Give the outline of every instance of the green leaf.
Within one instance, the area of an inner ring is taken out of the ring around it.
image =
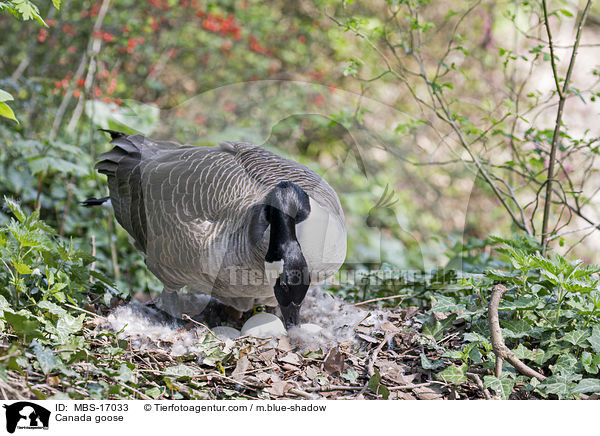
[[[459,367],[452,365],[448,367],[441,372],[437,374],[437,377],[444,382],[456,385],[465,382],[467,378],[466,376],[467,366],[468,365],[464,364]]]
[[[355,384],[359,376],[358,372],[352,368],[347,368],[349,369],[345,373],[340,375],[340,377],[346,380],[351,384]]]
[[[47,374],[57,367],[57,360],[52,349],[43,347],[36,339],[32,343],[32,347],[33,349],[41,369],[44,374]]]
[[[582,378],[581,374],[566,373],[562,373],[557,375],[553,375],[542,382],[539,386],[539,388],[548,394],[555,394],[560,398],[564,398],[570,394],[572,389],[577,385],[574,383]]]
[[[10,305],[4,296],[0,295],[0,315],[2,315],[2,314],[5,310],[10,309]]]
[[[1,89],[0,90],[0,102],[12,101],[14,99],[11,94]]]
[[[464,341],[469,342],[480,342],[484,344],[490,344],[490,343],[489,339],[482,335],[478,333],[474,333],[468,332],[463,334],[463,339]]]
[[[457,305],[454,299],[450,297],[442,296],[436,296],[434,299],[434,303],[432,304],[431,311],[436,312],[444,313],[451,312],[456,310],[463,309],[463,306]]]
[[[573,17],[573,14],[568,10],[564,8],[562,8],[559,10],[564,16],[569,17]]]
[[[189,366],[181,364],[181,365],[170,366],[170,367],[165,368],[165,372],[169,374],[166,375],[174,375],[180,377],[190,377],[196,375],[196,370],[193,368]]]
[[[538,298],[532,296],[530,297],[524,296],[520,297],[513,301],[503,301],[499,306],[498,311],[509,311],[529,309],[534,309],[538,304]]]
[[[597,374],[599,371],[600,358],[600,354],[593,355],[587,351],[584,351],[581,356],[580,360],[586,372],[593,374]]]
[[[26,218],[26,217],[19,204],[14,200],[4,195],[4,199],[6,204],[9,208],[11,211],[20,222],[24,222]]]
[[[592,332],[591,336],[587,338],[587,340],[591,345],[595,353],[600,353],[600,327],[596,325],[592,328]]]
[[[149,396],[154,399],[157,399],[162,393],[161,389],[158,387],[155,387],[145,390],[145,394]]]
[[[18,11],[21,16],[22,20],[28,20],[35,19],[41,24],[46,27],[48,27],[45,22],[39,14],[39,10],[35,4],[28,0],[12,0],[13,6],[14,4],[14,9]]]
[[[589,331],[581,329],[581,330],[570,331],[564,335],[562,339],[574,345],[581,347],[587,347],[586,340],[590,335]]]
[[[68,336],[81,330],[83,325],[83,321],[85,314],[75,317],[67,313],[59,318],[56,327],[56,331],[62,343],[68,340]]]
[[[56,304],[46,300],[44,300],[38,303],[38,307],[44,309],[48,310],[51,313],[56,315],[61,316],[65,315],[67,313],[66,310]]]
[[[520,338],[532,335],[533,330],[530,324],[526,320],[522,319],[516,320],[510,320],[503,323],[503,334],[505,338]]]
[[[552,367],[553,373],[563,372],[565,373],[572,372],[574,368],[578,361],[573,355],[564,353],[566,354],[561,354],[558,358],[556,362]]]
[[[441,360],[436,360],[432,362],[428,359],[424,353],[421,353],[420,357],[421,361],[421,365],[423,369],[428,370],[436,370],[443,367],[445,363]]]
[[[456,314],[452,314],[441,321],[435,320],[433,322],[429,322],[423,325],[422,330],[422,334],[430,337],[437,341],[441,340],[444,336],[445,332],[452,327],[452,323],[456,320],[457,316]]]
[[[381,376],[379,370],[376,368],[374,368],[374,375],[369,379],[368,386],[370,390],[374,393],[378,395],[382,395],[383,399],[388,399],[389,395],[389,391],[386,386],[381,385],[380,380],[381,382]]]
[[[32,273],[32,269],[27,265],[13,261],[13,264],[18,273],[21,274],[28,275]]]
[[[577,385],[577,386],[571,389],[571,393],[574,394],[587,393],[591,393],[600,392],[600,379],[582,379]]]
[[[508,400],[511,393],[512,393],[515,382],[513,379],[505,377],[498,379],[497,377],[488,375],[484,377],[484,387],[492,389],[497,394],[504,400]]]
[[[125,383],[136,380],[135,379],[135,375],[132,369],[126,364],[122,364],[119,369],[119,373],[116,378]]]
[[[519,344],[513,351],[516,357],[521,360],[526,359],[531,359],[533,358],[535,353],[524,346],[523,344],[519,343]]]
[[[61,0],[52,0],[52,2],[54,6],[57,10],[60,9],[61,5]]]
[[[30,319],[23,315],[14,313],[6,312],[5,310],[4,315],[5,320],[12,326],[16,333],[28,336],[39,336],[39,322],[34,319]]]

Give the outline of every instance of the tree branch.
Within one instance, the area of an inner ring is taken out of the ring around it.
[[[491,338],[493,350],[496,355],[496,377],[500,377],[501,374],[502,360],[506,360],[521,373],[529,377],[535,378],[540,381],[544,381],[546,377],[534,370],[517,358],[515,354],[506,346],[502,335],[502,331],[499,324],[498,308],[502,295],[508,290],[502,285],[496,285],[493,289],[488,308],[488,320],[491,333]]]
[[[555,61],[551,30],[548,17],[546,0],[542,0],[544,16],[544,23],[547,33],[551,56],[551,64],[557,92],[559,97],[559,101],[551,146],[547,176],[546,192],[542,225],[541,238],[542,254],[545,254],[548,242],[548,224],[550,212],[552,192],[555,169],[556,153],[558,146],[558,140],[560,133],[565,102],[569,84],[574,65],[581,36],[583,26],[591,5],[591,0],[588,0],[579,20],[568,69],[561,89],[560,85],[559,74]]]

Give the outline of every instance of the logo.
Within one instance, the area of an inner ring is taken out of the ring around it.
[[[51,412],[43,407],[34,403],[24,401],[2,406],[6,409],[6,428],[9,433],[14,433],[16,428],[23,429],[48,429]]]

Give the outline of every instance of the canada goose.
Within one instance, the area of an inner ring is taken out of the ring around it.
[[[319,282],[333,275],[340,267],[346,256],[346,237],[345,220],[338,196],[326,181],[315,172],[295,162],[285,159],[258,146],[239,142],[226,142],[214,147],[203,147],[151,140],[141,135],[130,135],[109,130],[114,148],[100,156],[95,168],[108,176],[110,198],[117,220],[134,239],[136,248],[146,254],[146,266],[163,282],[164,288],[158,306],[178,318],[183,313],[193,316],[202,312],[204,304],[198,294],[211,295],[225,304],[243,312],[257,305],[279,306],[287,328],[298,324],[300,307],[311,281]]]

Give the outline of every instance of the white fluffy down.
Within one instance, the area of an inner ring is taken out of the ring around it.
[[[287,332],[291,342],[303,349],[329,348],[341,343],[356,340],[355,329],[359,324],[370,326],[377,326],[386,320],[385,314],[380,311],[367,311],[354,306],[332,296],[318,286],[310,288],[301,308],[301,322],[318,325],[322,329],[313,328],[306,328],[294,327]],[[148,349],[161,349],[174,356],[200,353],[200,349],[196,346],[199,335],[203,333],[204,328],[199,326],[195,329],[188,330],[153,319],[142,311],[139,303],[130,303],[129,305],[117,307],[107,318],[110,327],[116,332],[120,332],[119,337],[130,340],[133,346],[141,350]],[[223,333],[217,328],[220,337]]]

